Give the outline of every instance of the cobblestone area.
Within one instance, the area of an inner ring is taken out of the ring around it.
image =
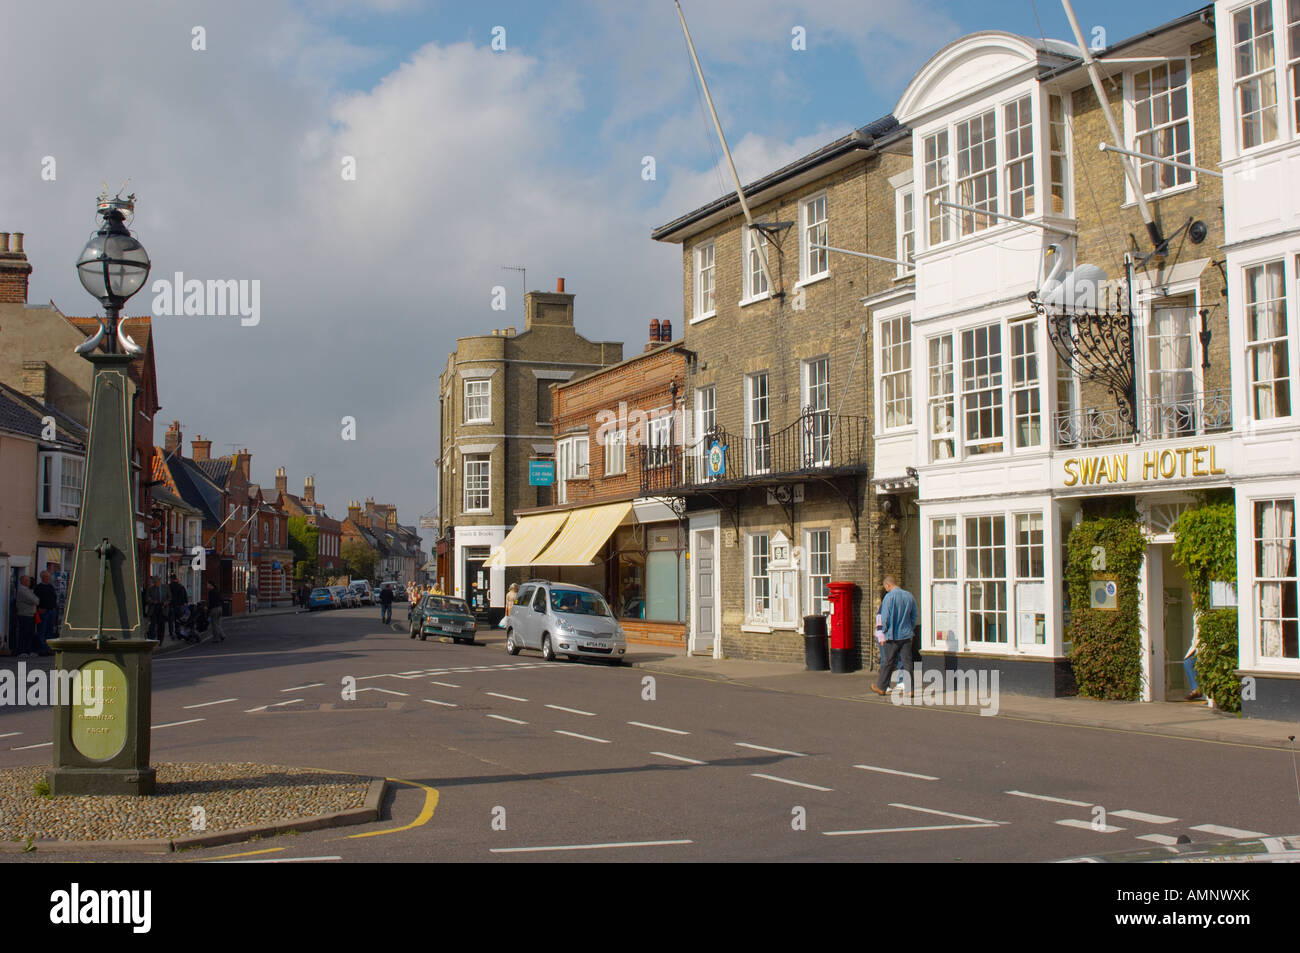
[[[157,775],[156,792],[152,797],[102,796],[45,797],[35,793],[36,782],[43,781],[47,767],[42,765],[0,770],[0,840],[21,841],[28,838],[64,840],[126,840],[183,837],[305,818],[362,807],[371,778],[241,761],[237,763],[167,763],[154,765]]]

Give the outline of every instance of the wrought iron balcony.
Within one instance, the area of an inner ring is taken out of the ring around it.
[[[867,442],[872,431],[870,418],[832,414],[826,411],[805,410],[794,422],[773,434],[765,425],[750,428],[750,436],[741,436],[717,428],[690,445],[642,448],[638,457],[643,495],[684,494],[711,486],[770,485],[797,479],[865,470],[867,463]],[[710,455],[716,442],[718,453]]]
[[[1140,404],[1139,419],[1142,441],[1159,440],[1226,432],[1232,429],[1231,395],[1229,390],[1218,390],[1190,397],[1147,399]],[[1057,413],[1053,419],[1055,445],[1058,449],[1095,447],[1133,441],[1134,429],[1116,407]]]

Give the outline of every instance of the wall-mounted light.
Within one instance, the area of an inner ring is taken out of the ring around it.
[[[1210,367],[1209,347],[1212,335],[1209,325],[1209,309],[1201,309],[1199,313],[1201,320],[1201,328],[1198,334],[1202,351],[1202,369],[1207,371]]]

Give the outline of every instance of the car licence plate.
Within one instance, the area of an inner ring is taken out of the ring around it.
[[[588,642],[583,646],[587,648],[603,650],[608,650],[611,646],[609,642]]]
[[[461,631],[460,625],[444,624],[440,626],[443,632],[459,634]]]

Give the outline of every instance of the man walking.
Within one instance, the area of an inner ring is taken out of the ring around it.
[[[35,640],[35,616],[40,601],[30,587],[31,577],[25,575],[20,577],[15,594],[17,625],[17,655],[20,659],[33,653]]]
[[[380,592],[381,618],[382,623],[387,624],[391,623],[392,609],[394,598],[391,586],[383,586]]]
[[[57,621],[58,597],[57,592],[51,582],[51,574],[46,570],[40,574],[40,582],[32,589],[38,599],[39,619],[35,646],[38,653],[44,657],[52,654],[47,642],[55,636],[55,626]]]
[[[184,608],[188,602],[188,594],[184,586],[180,584],[177,576],[173,573],[170,577],[170,581],[168,586],[169,598],[168,624],[170,636],[175,640],[181,639],[177,629]]]
[[[214,643],[225,641],[225,635],[220,624],[223,608],[223,599],[220,590],[214,581],[208,581],[208,595],[207,599],[209,611],[209,618],[212,631],[212,639]]]
[[[879,675],[873,690],[877,695],[886,695],[891,676],[897,667],[900,674],[904,691],[911,691],[913,662],[912,641],[918,615],[917,605],[912,595],[900,586],[894,576],[888,574],[884,579],[885,596],[882,601],[880,615],[884,638]]]

